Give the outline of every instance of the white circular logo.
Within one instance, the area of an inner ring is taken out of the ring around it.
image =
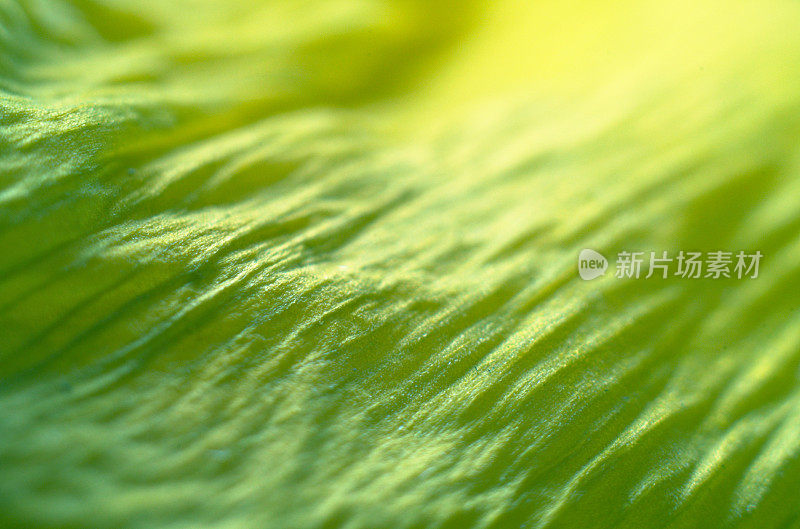
[[[601,254],[591,249],[584,249],[579,253],[578,265],[578,269],[581,279],[588,281],[604,275],[608,267],[608,260]]]

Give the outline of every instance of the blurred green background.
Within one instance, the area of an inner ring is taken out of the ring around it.
[[[251,0],[0,0],[0,527],[101,528],[632,528],[800,528],[800,247],[800,4],[793,0],[597,1]],[[621,251],[759,251],[764,255],[758,279],[578,279],[577,256],[584,247],[612,257]]]

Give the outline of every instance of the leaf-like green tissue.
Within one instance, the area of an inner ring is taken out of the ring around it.
[[[69,528],[486,529],[547,528],[791,529],[800,527],[800,8],[795,0],[560,1],[484,0],[1,0],[0,5],[0,527]],[[588,247],[612,259],[621,252],[742,251],[764,254],[758,278],[617,278],[613,272],[587,282],[577,276],[578,253]]]

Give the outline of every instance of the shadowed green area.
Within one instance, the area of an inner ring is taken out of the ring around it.
[[[787,0],[571,1],[267,0],[0,0],[0,527],[103,528],[583,528],[800,528],[800,247],[800,3]],[[761,251],[764,257],[758,279],[578,279],[575,262],[583,247],[614,257],[619,251]]]

